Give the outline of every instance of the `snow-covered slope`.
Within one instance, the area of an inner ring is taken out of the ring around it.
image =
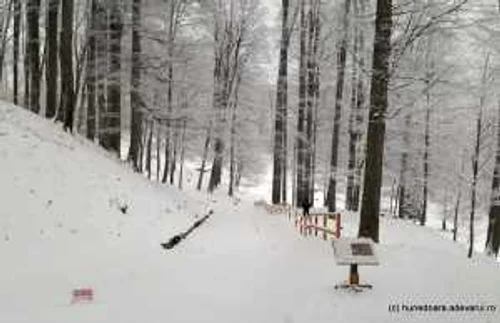
[[[236,205],[219,195],[214,202],[195,192],[184,192],[150,183],[132,172],[92,144],[64,133],[52,124],[16,107],[1,105],[0,113],[0,191],[2,198],[0,210],[0,323],[58,323],[75,322],[79,323],[248,322],[348,322],[353,323],[376,322],[500,322],[500,269],[496,263],[480,256],[468,261],[464,248],[445,240],[432,230],[391,219],[383,219],[381,226],[382,243],[377,246],[381,266],[360,268],[361,279],[375,285],[373,290],[361,293],[334,290],[334,285],[347,278],[348,268],[336,266],[331,245],[318,239],[299,236],[292,224],[284,216],[270,215],[247,200]],[[467,305],[494,305],[499,308],[493,312],[410,312],[390,313],[389,305],[457,304]],[[215,214],[189,238],[170,251],[161,250],[159,243],[186,228],[194,219],[195,214],[203,214],[210,207]],[[90,304],[70,304],[72,289],[90,287],[96,295]],[[344,236],[354,235],[358,220],[357,215],[344,214]],[[128,207],[125,215],[119,210],[125,203]]]

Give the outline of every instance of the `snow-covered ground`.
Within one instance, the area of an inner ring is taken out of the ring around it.
[[[83,139],[65,134],[52,124],[16,107],[3,104],[0,108],[0,233],[0,323],[76,323],[253,322],[346,322],[353,323],[376,322],[500,322],[500,269],[497,263],[480,255],[468,261],[464,247],[444,239],[432,229],[393,219],[382,219],[381,228],[382,243],[376,246],[381,266],[360,268],[361,280],[374,284],[374,290],[358,293],[334,290],[334,285],[347,278],[348,268],[336,266],[331,245],[316,238],[300,236],[287,217],[269,214],[245,200],[238,204],[220,195],[208,200],[204,194],[193,191],[183,192],[149,182]],[[494,305],[498,310],[491,312],[389,312],[389,305]],[[160,244],[186,228],[209,209],[215,210],[213,216],[189,237],[172,250],[162,250]],[[93,303],[70,305],[72,289],[92,288],[95,294]],[[344,236],[355,236],[358,219],[356,214],[344,214]]]

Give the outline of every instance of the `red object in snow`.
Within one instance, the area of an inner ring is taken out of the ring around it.
[[[92,289],[90,288],[82,288],[80,289],[74,289],[72,293],[72,298],[71,302],[72,304],[77,303],[88,302],[92,302],[94,298],[94,294]]]

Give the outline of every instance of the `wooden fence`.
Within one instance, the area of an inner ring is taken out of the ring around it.
[[[302,215],[289,204],[272,204],[262,203],[268,213],[275,215],[282,214],[288,215],[288,218],[294,220],[295,226],[302,235],[309,236],[313,235],[317,237],[321,234],[324,240],[333,239],[339,239],[341,236],[342,225],[341,227],[341,213],[319,212],[314,212],[314,211],[307,216]]]
[[[341,236],[341,213],[333,213],[325,212],[323,213],[311,213],[310,215],[306,216],[295,214],[295,225],[298,230],[302,235],[309,236],[313,235],[317,237],[320,233],[325,241],[330,238],[335,239],[339,239]]]

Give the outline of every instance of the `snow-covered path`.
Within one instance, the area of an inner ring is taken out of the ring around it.
[[[61,288],[48,289],[50,284],[55,287],[61,284],[63,273],[57,273],[47,278],[47,299],[37,307],[33,303],[25,312],[10,316],[1,322],[270,322],[469,322],[497,322],[498,317],[490,314],[448,313],[389,313],[387,308],[390,303],[424,304],[460,303],[467,304],[500,304],[498,268],[486,266],[480,261],[469,262],[454,254],[432,231],[423,236],[428,241],[418,246],[395,239],[380,247],[379,251],[383,265],[375,268],[361,268],[361,276],[374,284],[374,290],[359,294],[334,290],[333,285],[346,277],[347,269],[335,265],[329,244],[316,239],[299,237],[284,217],[268,215],[261,210],[248,205],[236,209],[215,207],[216,213],[195,234],[169,252],[158,248],[141,250],[144,246],[131,246],[128,254],[106,254],[114,259],[115,266],[97,271],[89,281],[96,293],[95,303],[86,305],[70,305],[63,299],[69,295]],[[420,229],[397,222],[384,226],[386,230],[397,229],[403,237]],[[443,247],[433,248],[431,243],[442,243]]]

